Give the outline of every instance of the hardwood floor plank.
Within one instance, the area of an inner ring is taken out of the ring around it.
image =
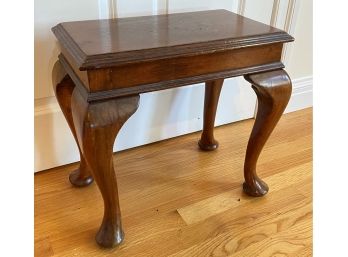
[[[190,205],[183,208],[178,209],[178,211],[181,216],[187,224],[192,224],[201,221],[219,213],[223,212],[231,208],[234,208],[241,204],[237,202],[243,199],[242,204],[252,200],[252,198],[248,197],[243,194],[241,194],[240,189],[237,189],[232,191],[226,192]],[[269,177],[265,180],[269,185],[272,191],[273,192],[279,190],[281,190],[294,184],[301,183],[302,181],[311,177],[311,174],[307,172],[311,167],[311,165],[306,163],[288,170],[274,175]],[[280,180],[283,183],[279,183]],[[296,189],[294,187],[294,192]]]
[[[312,240],[312,227],[307,224],[309,223],[305,221],[287,230],[278,233],[273,237],[269,237],[242,250],[233,255],[233,257],[238,257],[253,256],[257,257],[266,256],[288,256],[289,254],[293,254],[301,250],[311,244]]]
[[[228,236],[236,233],[247,226],[255,226],[271,219],[290,212],[294,209],[300,208],[303,204],[310,204],[311,201],[307,199],[302,195],[298,194],[289,195],[288,188],[282,192],[277,192],[271,197],[262,201],[255,199],[254,203],[248,203],[238,209],[232,209],[201,222],[188,226],[181,222],[174,223],[165,219],[161,220],[161,225],[152,223],[147,219],[141,223],[129,228],[125,226],[126,236],[126,241],[117,251],[117,256],[166,256],[200,243],[206,240],[213,240],[217,235],[224,234]],[[92,256],[97,253],[93,244],[88,245],[84,244],[77,246],[74,244],[65,244],[69,240],[62,238],[61,240],[52,242],[54,249],[59,252],[63,251],[70,252],[77,247],[83,252]],[[85,231],[84,240],[91,234],[90,231]],[[165,245],[166,252],[159,246]],[[157,228],[151,230],[154,225]],[[140,235],[139,230],[143,232]],[[152,233],[146,233],[147,230]],[[83,235],[77,235],[79,238]],[[154,247],[148,247],[149,245]]]
[[[217,236],[200,244],[196,245],[176,254],[172,255],[176,257],[183,256],[259,256],[256,251],[254,252],[250,250],[255,248],[260,249],[259,244],[264,245],[263,241],[279,237],[281,238],[282,233],[292,229],[299,224],[305,224],[307,225],[312,216],[312,205],[307,203],[299,208],[295,208],[289,212],[280,215],[263,223],[258,226],[254,224],[249,224],[239,229],[237,233],[233,233],[233,230],[225,233],[221,233]],[[295,251],[300,250],[296,247],[287,246],[288,250]],[[272,254],[265,254],[260,256],[275,256],[276,252],[272,252]],[[311,227],[306,229],[311,231]],[[276,239],[275,243],[279,243]]]
[[[200,133],[196,133],[117,153],[114,157],[119,186],[120,202],[125,233],[125,241],[118,249],[103,249],[98,247],[94,240],[103,212],[103,202],[95,183],[86,188],[74,188],[69,184],[68,175],[78,164],[71,164],[35,174],[35,256],[142,256],[244,256],[285,256],[311,256],[312,248],[310,231],[312,226],[311,206],[312,198],[312,109],[306,109],[283,116],[260,157],[258,168],[259,175],[270,185],[270,192],[263,198],[252,198],[243,194],[241,185],[243,181],[243,165],[247,141],[254,121],[248,120],[216,128],[215,137],[221,142],[218,150],[210,153],[199,151],[197,145]]]
[[[313,246],[312,244],[308,244],[307,246],[302,248],[297,252],[291,254],[288,256],[295,257],[312,257],[313,255]]]
[[[54,254],[50,241],[51,240],[47,237],[43,237],[45,238],[42,238],[35,240],[34,247],[34,256],[37,257],[47,257],[54,256]]]

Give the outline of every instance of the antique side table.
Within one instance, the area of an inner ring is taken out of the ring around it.
[[[55,90],[58,101],[78,145],[81,159],[79,169],[71,173],[70,178],[71,183],[76,186],[87,186],[95,179],[104,200],[104,216],[96,240],[100,246],[111,247],[120,244],[125,236],[122,229],[116,177],[113,161],[113,147],[115,139],[122,126],[138,107],[140,94],[153,91],[183,86],[205,81],[205,92],[203,130],[199,144],[200,149],[209,151],[218,148],[218,142],[214,139],[213,130],[217,104],[224,79],[243,75],[251,84],[258,97],[258,110],[254,126],[247,147],[244,168],[245,181],[243,185],[244,192],[252,196],[261,196],[267,193],[269,187],[256,175],[256,163],[263,147],[286,107],[291,94],[291,81],[281,61],[281,55],[284,43],[295,40],[283,31],[224,10],[209,11],[129,18],[70,22],[62,23],[52,28],[61,48],[61,53],[53,71],[63,70],[63,76],[54,79]]]

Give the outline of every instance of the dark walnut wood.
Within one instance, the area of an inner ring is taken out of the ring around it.
[[[68,124],[76,142],[78,143],[76,135],[75,127],[73,121],[71,107],[71,101],[72,93],[75,87],[75,85],[67,74],[58,84],[54,77],[53,82],[55,94],[58,102]],[[80,164],[79,168],[74,171],[70,174],[69,179],[72,185],[79,187],[87,186],[93,182],[93,177],[91,176],[91,172],[82,153],[80,147],[77,143],[80,155]],[[54,72],[59,72],[56,70],[62,70],[61,66],[58,61],[53,68]]]
[[[206,82],[205,89],[204,111],[203,116],[203,131],[200,139],[198,143],[199,147],[203,150],[207,151],[211,151],[217,149],[219,143],[215,140],[213,130],[214,130],[214,126],[217,107],[220,94],[223,84],[223,78],[218,80]]]
[[[292,90],[292,86],[291,81],[287,73],[283,70],[277,70],[258,74],[253,74],[244,76],[246,80],[250,82],[257,95],[258,101],[258,109],[256,119],[248,144],[246,153],[244,169],[245,183],[243,184],[243,188],[246,193],[252,196],[262,196],[268,192],[268,185],[258,177],[256,173],[256,164],[261,151],[270,135],[278,122],[286,107],[290,98]]]
[[[103,196],[105,209],[102,224],[96,238],[99,244],[106,247],[118,245],[123,239],[117,185],[112,158],[114,141],[121,127],[138,108],[139,94],[197,83],[206,82],[203,129],[199,145],[202,150],[213,150],[219,147],[213,132],[217,105],[224,79],[244,75],[246,79],[252,83],[259,100],[259,110],[248,146],[245,163],[245,180],[244,189],[249,195],[260,196],[265,194],[269,188],[256,176],[256,163],[261,150],[285,108],[291,92],[291,81],[282,69],[281,55],[284,43],[295,40],[283,31],[224,10],[213,10],[200,12],[117,19],[67,22],[59,24],[51,29],[58,39],[61,50],[58,66],[65,72],[56,83],[56,96],[79,147],[81,158],[80,168],[69,177],[74,185],[86,185],[90,183],[93,176]]]
[[[159,90],[217,79],[282,68],[285,66],[280,62],[283,43],[293,41],[292,37],[285,32],[224,10],[215,10],[199,12],[106,20],[68,22],[59,24],[52,29],[60,43],[62,54],[60,59],[65,66],[70,66],[67,70],[71,78],[85,89],[88,96],[88,101],[104,100],[108,98],[130,95]]]
[[[166,15],[136,17],[116,19],[69,22],[60,23],[52,29],[59,40],[71,56],[80,70],[112,67],[119,65],[184,56],[211,53],[245,47],[256,46],[273,43],[293,41],[292,37],[283,31],[225,10],[208,11],[181,13]]]
[[[115,139],[122,126],[133,113],[137,110],[139,101],[139,95],[125,98],[119,98],[103,102],[88,103],[77,87],[75,88],[72,95],[71,104],[73,120],[75,125],[78,142],[90,168],[104,200],[104,217],[98,233],[97,232],[96,240],[98,244],[104,247],[111,247],[120,244],[124,238],[124,234],[122,230],[120,209],[119,204],[117,182],[113,162],[113,147]]]
[[[226,53],[230,58],[236,60],[225,63],[221,61],[227,59],[215,58],[212,60],[206,55],[198,56],[200,60],[193,64],[189,61],[193,58],[185,58],[190,67],[185,69],[191,74],[188,77],[168,78],[172,73],[179,73],[179,71],[187,66],[185,65],[179,65],[173,66],[173,61],[167,60],[163,61],[161,65],[157,65],[155,69],[139,68],[134,64],[134,73],[130,67],[127,73],[117,73],[113,68],[109,69],[100,69],[88,71],[89,76],[89,80],[99,91],[93,92],[89,92],[85,87],[92,84],[86,84],[78,74],[81,72],[72,67],[64,55],[60,55],[59,59],[62,64],[75,83],[80,86],[86,95],[89,102],[111,99],[117,97],[149,92],[178,87],[217,79],[233,77],[251,73],[259,72],[284,68],[284,65],[280,62],[282,46],[267,46],[267,50],[256,53],[254,47],[249,51],[243,49],[243,55],[239,57],[239,51],[235,50],[233,54]],[[203,73],[194,73],[198,64],[201,65],[205,64],[215,70],[221,65],[226,65],[226,63],[231,63],[232,67],[228,68],[222,67],[220,71]],[[125,81],[125,78],[130,78],[129,81],[137,80],[139,84],[136,83],[131,86],[127,86],[117,87],[118,81]],[[268,55],[271,52],[277,56]],[[114,85],[117,89],[111,89]],[[152,83],[153,79],[158,82]],[[121,68],[114,68],[117,70],[123,69]],[[240,63],[244,63],[242,68]],[[152,82],[147,84],[150,80]],[[217,65],[211,65],[212,63]],[[106,88],[104,91],[102,88]],[[163,80],[158,79],[163,78]]]

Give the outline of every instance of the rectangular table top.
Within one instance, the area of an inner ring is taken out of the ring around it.
[[[200,54],[258,45],[293,41],[292,37],[283,31],[225,10],[213,10],[207,11],[182,13],[163,15],[115,19],[80,21],[60,23],[52,29],[61,44],[71,56],[80,70],[103,68],[135,62]]]

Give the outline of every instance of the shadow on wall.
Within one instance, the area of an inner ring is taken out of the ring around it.
[[[35,138],[34,147],[35,171],[43,170],[62,165],[79,161],[79,154],[78,149],[73,137],[62,113],[55,104],[48,112],[46,108],[43,111],[36,111],[34,120],[35,124],[35,129],[34,133]]]
[[[34,122],[35,126],[34,132],[35,140],[34,145],[35,171],[62,165],[63,164],[79,161],[79,154],[78,149],[64,116],[59,107],[58,104],[54,98],[50,98],[48,99],[40,99],[36,101]],[[55,85],[60,82],[66,73],[62,68],[62,67],[55,62],[51,73],[52,79],[52,84]]]
[[[120,150],[169,138],[197,131],[202,128],[202,121],[204,94],[204,88],[202,84],[198,84],[182,88],[171,89],[158,92],[154,92],[141,95],[140,105],[137,111],[126,123],[121,130],[116,141],[116,149]]]
[[[137,111],[126,123],[121,130],[116,140],[116,145],[113,150],[121,150],[145,144],[202,130],[203,120],[204,94],[204,84],[201,83],[189,86],[144,94],[141,94],[140,105]],[[234,78],[232,79],[226,79],[222,90],[218,107],[215,125],[217,126],[237,121],[254,117],[254,113],[256,101],[256,96],[248,83],[242,78]]]
[[[35,101],[35,171],[42,170],[69,163],[79,161],[79,155],[77,146],[63,115],[54,97],[51,82],[51,72],[59,52],[59,48],[50,28],[60,22],[64,21],[94,19],[98,19],[98,1],[88,1],[82,5],[77,1],[63,1],[64,3],[54,4],[43,0],[35,1],[35,96],[35,98],[46,97]],[[122,150],[201,130],[203,121],[204,83],[179,88],[149,93],[141,95],[139,110],[125,123],[118,136],[113,150]],[[220,125],[253,117],[256,98],[249,85],[239,79],[226,79],[221,93],[215,125]],[[237,0],[232,5],[230,1],[215,1],[204,0],[195,2],[183,0],[169,1],[167,7],[170,12],[216,9],[221,8],[237,10]],[[165,5],[159,5],[153,8],[153,1],[139,1],[135,4],[128,1],[119,0],[117,3],[118,17],[148,15],[156,11],[162,12]]]
[[[43,97],[47,97],[54,96],[54,93],[52,89],[51,79],[52,77],[52,72],[54,65],[58,59],[58,56],[60,52],[58,44],[56,41],[52,42],[51,38],[39,37],[35,37],[34,66],[34,90],[35,98],[38,99]],[[44,53],[49,53],[49,57],[48,55],[43,58],[42,54],[46,54]]]

